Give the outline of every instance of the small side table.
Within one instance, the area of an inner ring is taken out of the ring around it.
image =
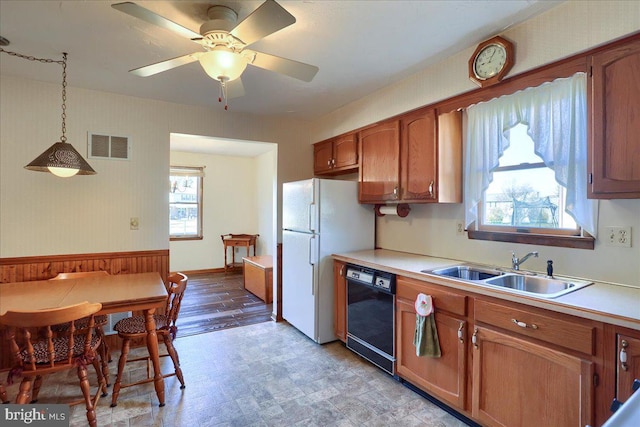
[[[272,280],[273,262],[271,255],[259,256],[243,257],[243,274],[244,288],[261,299],[267,304],[273,303],[273,284]]]
[[[256,241],[259,234],[252,235],[248,234],[227,234],[221,236],[224,248],[224,263],[225,275],[227,272],[228,268],[240,267],[243,265],[235,262],[235,247],[246,247],[246,256],[249,256],[250,247],[253,246],[253,254],[255,257],[256,249]],[[232,263],[227,263],[227,248],[232,246]]]

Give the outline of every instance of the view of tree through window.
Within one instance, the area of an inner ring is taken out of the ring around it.
[[[197,238],[202,237],[201,216],[202,186],[202,168],[177,168],[172,167],[170,177],[170,238]]]
[[[499,161],[499,166],[493,172],[493,180],[485,192],[482,207],[482,225],[494,227],[549,229],[562,229],[577,230],[577,226],[573,218],[564,212],[564,188],[555,181],[553,170],[545,166],[541,158],[534,153],[534,143],[526,133],[527,125],[519,124],[510,130],[510,144]]]

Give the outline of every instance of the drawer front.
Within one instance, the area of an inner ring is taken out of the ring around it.
[[[585,323],[579,319],[573,319],[566,315],[566,320],[530,310],[524,310],[481,300],[476,300],[474,306],[475,320],[534,338],[587,354],[595,355],[595,338],[596,328]]]
[[[397,277],[396,297],[414,302],[420,292],[431,296],[436,311],[442,310],[462,316],[466,316],[466,296],[454,293],[443,287],[418,280],[404,277]]]

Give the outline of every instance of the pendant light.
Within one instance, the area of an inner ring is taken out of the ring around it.
[[[37,61],[45,63],[56,63],[61,64],[63,68],[62,79],[62,135],[59,142],[55,143],[44,152],[26,166],[25,169],[42,172],[49,172],[60,177],[70,177],[76,175],[93,175],[97,173],[86,161],[71,144],[66,141],[66,79],[67,53],[63,53],[63,61],[56,61],[49,59],[41,59],[23,55],[14,52],[10,52],[0,48],[0,52],[8,53],[10,55],[33,61]]]

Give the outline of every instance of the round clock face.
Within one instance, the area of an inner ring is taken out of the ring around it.
[[[507,53],[505,47],[498,43],[494,44],[490,44],[483,48],[477,55],[474,61],[473,69],[476,77],[479,79],[484,80],[491,78],[500,72],[507,62]]]

